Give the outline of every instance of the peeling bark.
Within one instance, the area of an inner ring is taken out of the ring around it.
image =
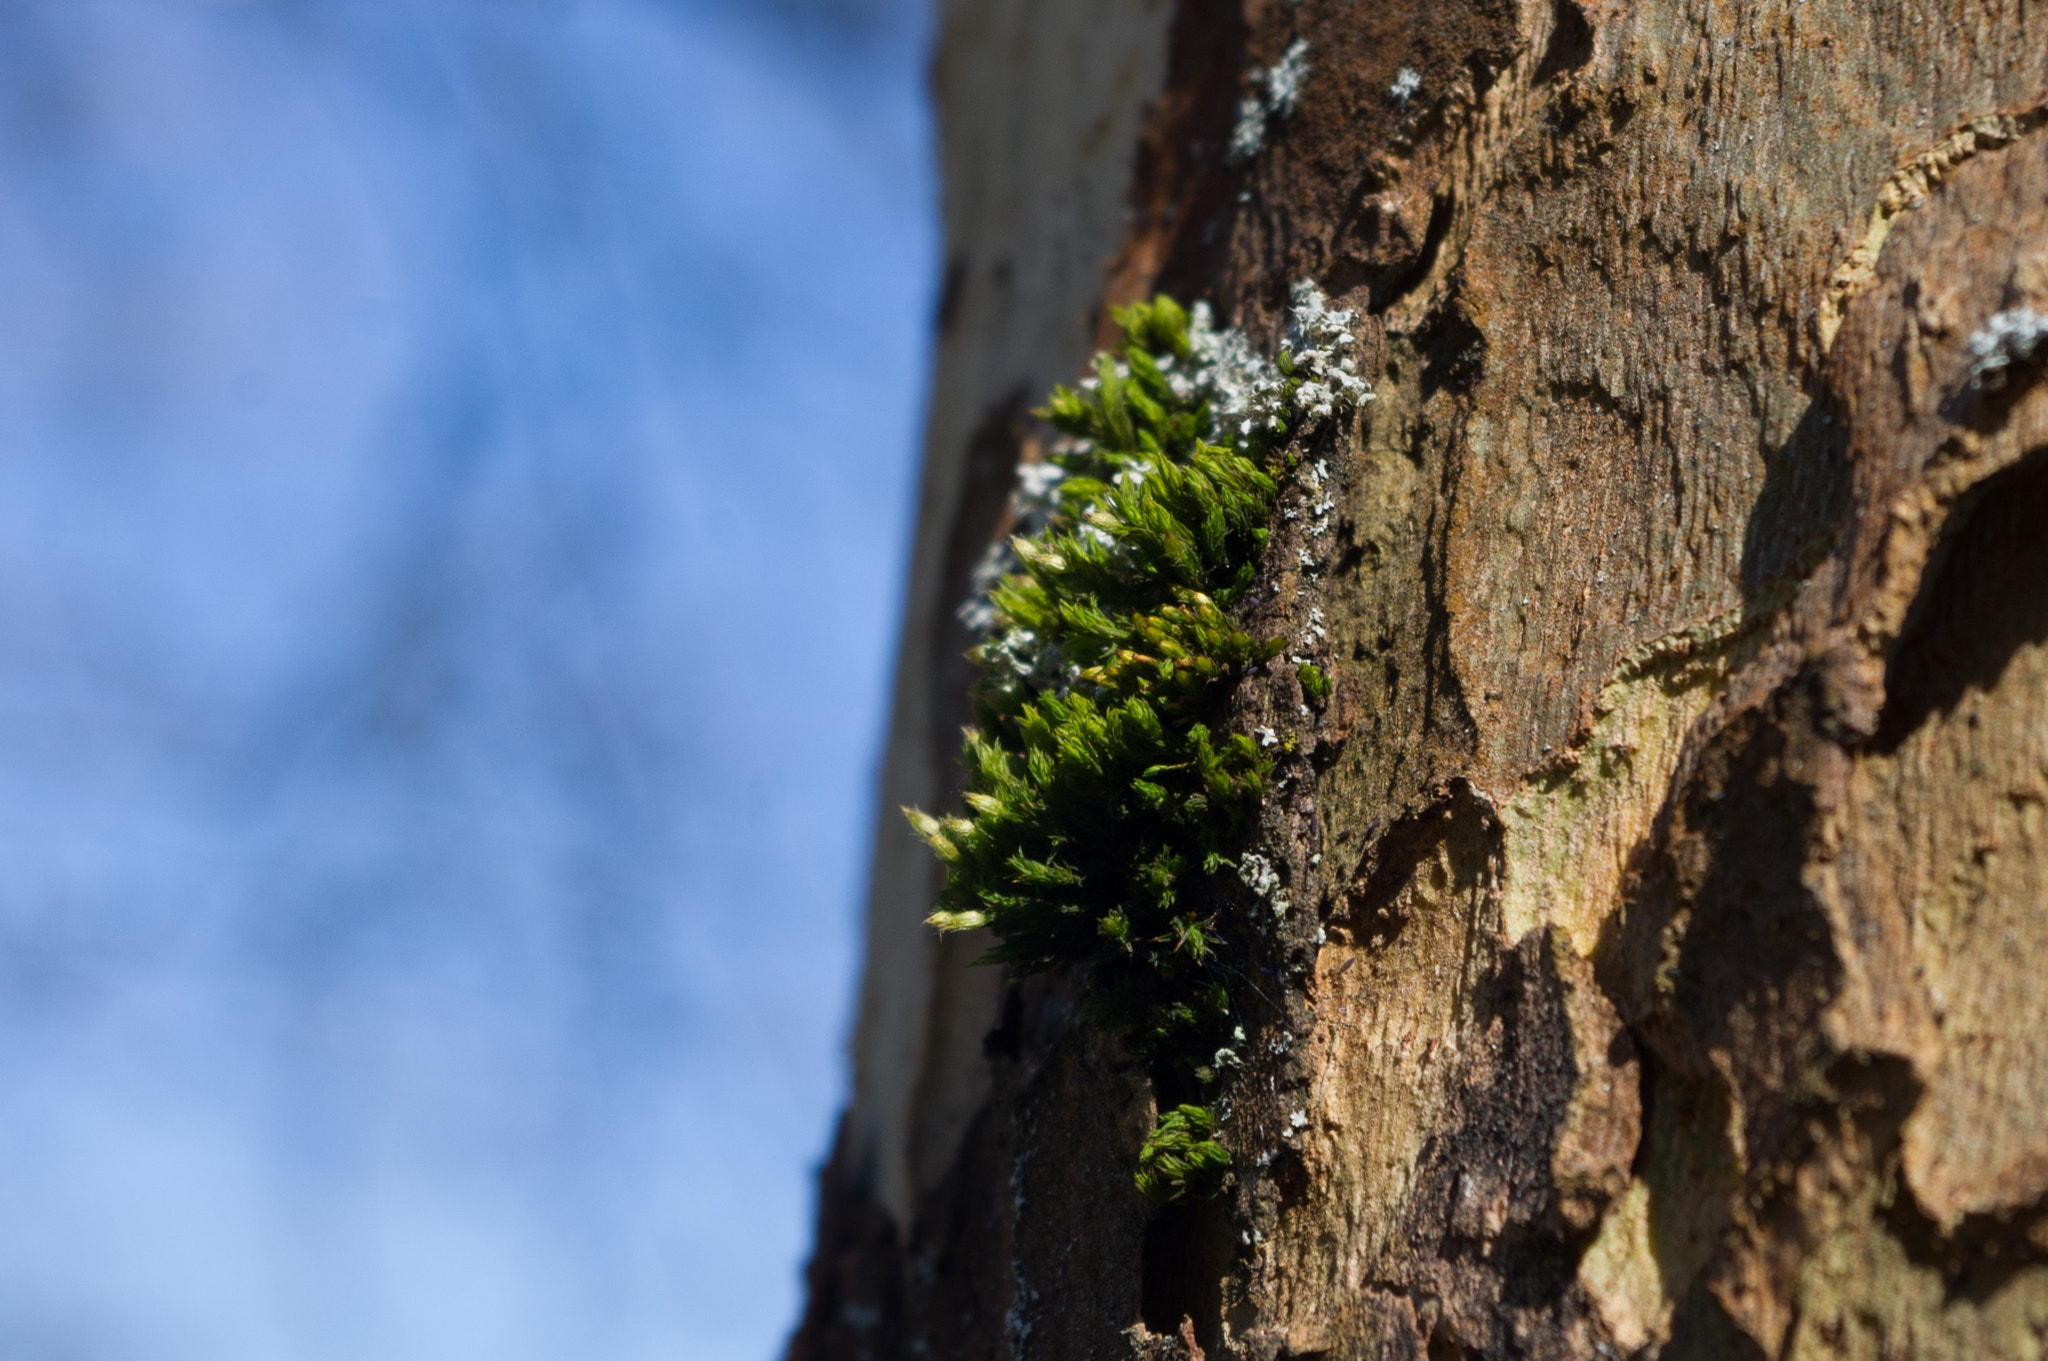
[[[1339,510],[1319,537],[1297,485],[1282,496],[1253,618],[1319,661],[1337,691],[1313,707],[1288,668],[1244,682],[1239,715],[1301,737],[1259,829],[1298,909],[1258,956],[1256,1030],[1224,1131],[1238,1170],[1224,1201],[1148,1213],[1129,1175],[1152,1110],[1143,1075],[1076,1017],[1077,979],[998,980],[909,929],[937,882],[893,823],[882,829],[854,1105],[821,1189],[820,1244],[792,1357],[2041,1357],[2048,1342],[2048,653],[2048,346],[1987,367],[1991,317],[2048,311],[2048,18],[2019,0],[1872,6],[1837,0],[1434,0],[1198,0],[1032,8],[953,0],[939,68],[953,242],[918,553],[886,803],[944,801],[944,739],[964,682],[947,629],[964,559],[1001,521],[1001,469],[1033,453],[1022,405],[1076,368],[1112,303],[1167,289],[1272,342],[1291,283],[1310,277],[1359,314],[1376,401],[1316,445]],[[1299,106],[1243,165],[1224,154],[1247,75],[1305,37],[1310,73]],[[990,295],[979,252],[1005,231],[1071,266],[1057,287]],[[1053,118],[1032,95],[1097,42],[1085,88]],[[1030,223],[990,215],[1030,198]]]

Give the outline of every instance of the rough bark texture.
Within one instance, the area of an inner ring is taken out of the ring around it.
[[[1347,0],[952,0],[937,65],[951,239],[919,543],[878,852],[854,1102],[821,1188],[820,1242],[793,1357],[2040,1357],[2048,1350],[2048,349],[1985,372],[1970,348],[1995,313],[2048,308],[2048,13],[2022,2]],[[1148,1215],[1129,1178],[1151,1111],[1143,1077],[1076,1016],[1074,979],[1000,980],[917,927],[939,881],[892,807],[945,802],[966,680],[950,613],[1033,437],[1025,408],[1103,336],[1103,305],[1163,289],[1213,304],[1270,349],[1291,282],[1305,277],[1359,311],[1379,399],[1317,445],[1340,509],[1320,537],[1299,483],[1283,494],[1255,618],[1336,677],[1333,699],[1311,707],[1288,668],[1245,681],[1241,716],[1302,735],[1260,831],[1302,908],[1262,965],[1260,1030],[1226,1130],[1239,1175],[1224,1202]],[[1308,41],[1304,97],[1241,165],[1224,155],[1240,97],[1297,37]]]

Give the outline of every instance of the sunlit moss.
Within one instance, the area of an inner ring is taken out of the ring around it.
[[[985,673],[977,695],[978,726],[965,736],[966,808],[951,818],[905,810],[949,872],[932,924],[945,932],[988,927],[999,942],[984,959],[1023,972],[1085,967],[1090,1010],[1147,1066],[1166,1114],[1141,1153],[1139,1184],[1154,1199],[1213,1193],[1228,1164],[1208,1101],[1239,1031],[1229,984],[1244,946],[1225,917],[1271,765],[1257,741],[1228,727],[1230,695],[1243,675],[1280,652],[1281,642],[1257,642],[1236,618],[1266,544],[1279,455],[1297,423],[1330,413],[1334,389],[1356,401],[1364,387],[1336,357],[1348,340],[1349,314],[1330,312],[1314,291],[1297,300],[1298,327],[1310,343],[1266,365],[1232,332],[1217,332],[1166,296],[1115,313],[1127,339],[1078,389],[1058,388],[1038,415],[1068,438],[1051,459],[1059,471],[1051,516],[1039,531],[1012,540],[1015,570],[986,594],[993,632],[973,655]]]

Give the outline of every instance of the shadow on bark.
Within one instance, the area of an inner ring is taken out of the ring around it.
[[[1892,751],[1933,714],[1952,712],[1967,691],[1993,689],[2014,654],[2023,646],[2048,642],[2048,450],[2040,450],[1984,481],[1952,515],[1886,669],[1886,698],[1877,737],[1880,750]]]

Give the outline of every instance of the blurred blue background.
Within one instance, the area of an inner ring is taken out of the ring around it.
[[[840,1099],[876,763],[910,513],[935,246],[922,5],[899,0],[12,0],[0,6],[0,1349],[5,1361],[545,1361],[772,1356],[795,1317],[814,1186]]]

